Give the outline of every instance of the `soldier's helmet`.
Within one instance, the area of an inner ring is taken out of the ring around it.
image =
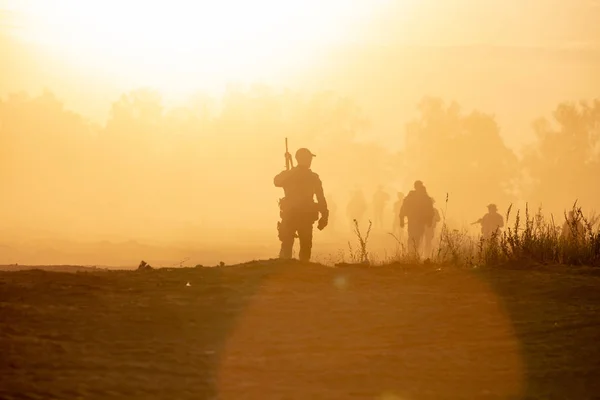
[[[295,157],[298,162],[307,161],[308,161],[312,159],[312,157],[316,157],[316,155],[312,153],[309,149],[305,148],[301,148],[296,151],[295,156]]]
[[[495,204],[489,204],[487,207],[489,211],[497,211],[497,205]]]

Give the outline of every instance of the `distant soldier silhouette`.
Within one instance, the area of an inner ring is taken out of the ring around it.
[[[403,231],[400,226],[400,217],[399,217],[402,204],[404,200],[404,194],[401,192],[397,192],[397,199],[393,205],[393,218],[392,233],[402,240],[403,235]]]
[[[490,204],[486,207],[488,208],[488,213],[481,218],[474,222],[473,224],[481,224],[481,233],[484,239],[489,240],[492,238],[495,233],[499,234],[501,228],[504,227],[504,220],[502,215],[497,212],[497,206],[494,204]]]
[[[367,210],[367,205],[365,197],[363,193],[360,189],[357,189],[353,195],[350,201],[347,205],[346,214],[349,219],[352,230],[354,227],[354,223],[355,218],[360,225],[365,214]]]
[[[580,217],[573,211],[569,211],[567,220],[563,224],[562,228],[561,237],[563,240],[572,241],[579,241],[583,239],[585,234],[585,229]]]
[[[432,199],[428,194],[422,181],[418,180],[414,182],[414,190],[410,191],[404,200],[400,212],[400,227],[403,228],[405,218],[408,218],[408,236],[409,246],[414,247],[416,252],[420,252],[425,232],[425,228],[432,225],[434,217],[434,211]]]
[[[424,246],[426,255],[430,255],[432,251],[433,247],[432,245],[437,225],[441,220],[441,218],[438,209],[434,205],[433,211],[433,217],[431,226],[425,226],[425,232],[424,236],[425,242]],[[431,199],[433,206],[435,203],[435,199]]]
[[[335,228],[335,221],[337,213],[337,205],[333,200],[332,202],[332,197],[333,196],[329,195],[326,197],[330,200],[327,201],[329,211],[328,226],[330,231],[334,230]]]
[[[310,169],[314,155],[306,148],[297,149],[295,156],[298,165],[280,173],[274,178],[274,186],[283,188],[285,195],[280,204],[281,222],[279,228],[279,238],[281,242],[280,259],[291,259],[295,237],[298,236],[300,244],[299,259],[303,261],[309,261],[311,256],[314,221],[318,221],[318,230],[324,229],[328,225],[329,212],[321,181],[318,175]],[[318,202],[313,201],[315,196]]]
[[[383,228],[383,217],[385,208],[390,198],[389,194],[384,191],[382,186],[380,185],[374,195],[372,203],[373,205],[373,218],[374,216],[373,224],[374,228],[379,229]]]

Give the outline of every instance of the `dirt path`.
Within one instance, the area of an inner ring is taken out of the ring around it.
[[[70,273],[39,271],[0,272],[0,399],[92,398],[155,399],[479,399],[591,399],[600,394],[600,275],[561,267],[545,271],[473,271],[426,268],[330,268],[268,262],[235,267],[147,271],[97,271]]]

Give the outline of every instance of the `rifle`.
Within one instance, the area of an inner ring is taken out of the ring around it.
[[[293,168],[293,160],[291,154],[289,153],[288,146],[288,140],[289,139],[285,138],[285,145],[286,151],[284,157],[285,155],[286,166],[286,170],[290,171],[290,168]],[[278,235],[280,240],[281,240],[281,221],[278,221],[277,224]],[[278,204],[280,208],[280,219],[282,216],[282,212],[281,210],[282,202],[285,198],[286,197],[278,199]],[[298,236],[295,232],[294,237],[298,239]]]
[[[293,168],[293,160],[291,154],[289,153],[288,146],[288,140],[289,139],[285,138],[285,146],[286,150],[285,155],[286,166],[286,170],[290,170],[290,168]]]

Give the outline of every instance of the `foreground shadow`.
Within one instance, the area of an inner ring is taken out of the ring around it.
[[[262,399],[273,398],[306,399],[355,398],[360,399],[589,398],[600,389],[594,377],[598,376],[600,355],[594,343],[600,335],[597,312],[599,277],[555,272],[439,270],[435,267],[337,268],[272,260],[233,267],[80,273],[74,274],[27,271],[0,274],[0,326],[0,398],[95,398]]]

